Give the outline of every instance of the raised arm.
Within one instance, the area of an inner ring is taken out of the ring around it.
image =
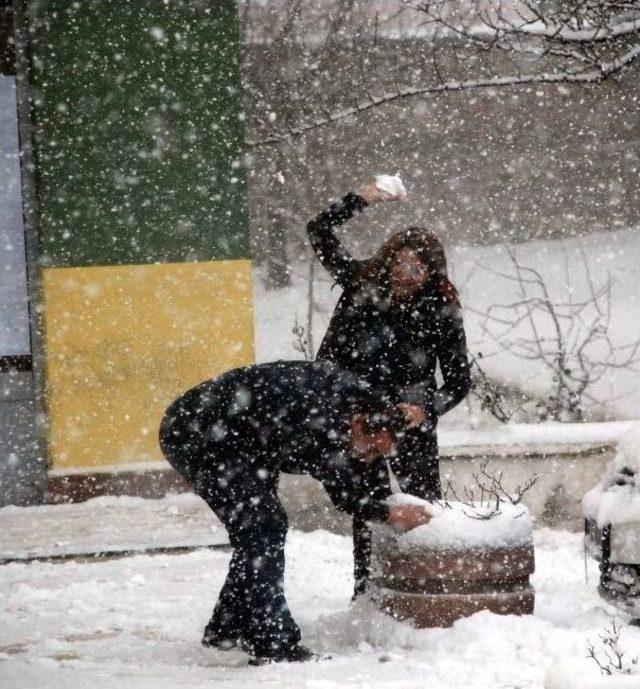
[[[324,267],[339,284],[344,287],[358,278],[362,266],[362,262],[354,258],[336,236],[334,229],[353,217],[356,212],[362,212],[368,205],[398,198],[377,189],[376,184],[370,184],[359,193],[349,192],[341,201],[334,203],[307,224],[307,232],[312,246],[316,255]]]
[[[356,211],[361,212],[368,204],[362,196],[351,192],[340,201],[334,203],[307,224],[307,231],[311,244],[318,259],[338,284],[344,287],[356,279],[360,270],[361,262],[354,258],[339,240],[335,233],[334,228],[341,225],[352,217]]]

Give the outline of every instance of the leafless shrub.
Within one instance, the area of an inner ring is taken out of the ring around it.
[[[611,620],[609,625],[599,634],[600,646],[598,650],[591,641],[587,641],[587,657],[592,659],[599,667],[603,675],[626,674],[630,674],[635,671],[639,664],[640,660],[640,655],[629,659],[619,644],[620,639],[621,625],[614,620]]]
[[[481,316],[480,325],[484,334],[490,337],[501,349],[524,361],[542,363],[550,374],[552,389],[537,403],[537,420],[582,421],[585,401],[600,402],[593,394],[594,385],[614,369],[632,370],[640,360],[640,336],[622,345],[614,344],[610,335],[613,280],[608,275],[602,284],[595,285],[584,253],[582,259],[588,294],[582,299],[575,299],[570,294],[565,302],[552,298],[546,279],[538,270],[522,264],[513,249],[509,249],[509,257],[513,272],[504,272],[485,266],[485,270],[515,285],[517,299],[508,303],[491,305]],[[502,407],[502,402],[493,398],[490,390],[486,396],[488,410],[501,420],[508,420],[511,414]]]
[[[471,393],[479,399],[482,410],[487,411],[498,420],[504,423],[508,422],[514,417],[515,410],[508,408],[502,389],[488,376],[480,363],[483,354],[479,353],[477,355],[470,358],[470,366],[474,382]]]
[[[438,503],[445,508],[451,509],[451,499],[461,503],[465,506],[464,514],[471,518],[479,520],[489,520],[501,514],[503,504],[519,505],[524,496],[537,482],[539,477],[535,475],[531,476],[523,485],[518,484],[507,491],[504,485],[504,479],[502,470],[496,473],[489,472],[489,460],[484,460],[479,471],[473,474],[473,485],[463,487],[461,492],[455,489],[451,481],[447,481],[443,490],[443,499]]]

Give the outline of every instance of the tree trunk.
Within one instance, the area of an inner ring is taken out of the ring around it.
[[[265,243],[266,257],[266,285],[268,289],[281,289],[289,286],[291,282],[290,273],[290,264],[289,260],[285,218],[281,212],[277,210],[273,210],[269,212],[269,235]]]

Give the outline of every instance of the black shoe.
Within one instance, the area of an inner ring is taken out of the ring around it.
[[[206,647],[212,648],[216,648],[220,650],[230,650],[239,645],[240,639],[240,634],[235,634],[228,632],[221,633],[220,631],[213,630],[206,626],[203,636],[201,640],[201,644]]]
[[[254,652],[249,659],[249,665],[256,666],[280,662],[306,662],[312,660],[319,660],[319,656],[304,646],[298,644],[271,651],[267,654],[263,654],[258,652]]]

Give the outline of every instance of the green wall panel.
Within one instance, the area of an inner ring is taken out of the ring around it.
[[[146,0],[42,0],[29,2],[33,96],[42,261],[44,265],[75,266],[240,258],[248,256],[248,227],[243,169],[240,165],[243,130],[240,82],[240,36],[234,0]]]

